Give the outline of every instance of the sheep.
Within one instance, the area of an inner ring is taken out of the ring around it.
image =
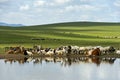
[[[39,51],[36,53],[40,55],[45,55],[46,53],[46,51],[44,49]]]
[[[24,55],[34,56],[33,55],[33,53],[27,50],[24,50]]]
[[[71,46],[71,53],[74,54],[78,54],[79,52],[79,46]]]
[[[120,50],[116,50],[116,54],[120,54]]]
[[[54,55],[55,52],[54,49],[50,49],[45,55],[47,56],[51,56]]]
[[[63,55],[65,52],[64,48],[63,50],[56,50],[55,53],[57,55]]]
[[[115,52],[115,48],[111,46],[106,46],[108,47],[100,47],[100,52],[101,50],[102,54],[109,54]]]

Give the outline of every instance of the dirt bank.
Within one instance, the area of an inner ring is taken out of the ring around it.
[[[26,56],[21,54],[0,54],[0,59],[8,59],[8,58],[14,58],[15,59],[25,58],[25,57],[27,58],[30,57],[30,56]],[[99,58],[102,58],[102,57],[113,57],[113,58],[120,58],[120,55],[114,54],[114,55],[102,55],[102,56],[94,56],[94,57],[99,57]],[[88,57],[84,55],[52,56],[52,57]],[[32,57],[36,58],[36,57],[49,57],[49,56],[33,55],[33,56],[31,56]],[[93,56],[92,57],[93,57]]]

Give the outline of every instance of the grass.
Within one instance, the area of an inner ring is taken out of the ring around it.
[[[20,27],[4,27],[0,26],[0,50],[3,51],[3,48],[7,46],[16,46],[21,45],[27,47],[31,47],[36,44],[38,45],[42,45],[44,47],[50,47],[54,48],[63,45],[70,45],[87,46],[91,45],[95,46],[97,45],[106,46],[111,45],[117,47],[117,48],[119,47],[120,49],[120,23],[106,23],[88,22],[72,22],[70,23],[63,23],[57,24],[39,25],[34,26]],[[31,40],[33,39],[45,39],[43,40]]]

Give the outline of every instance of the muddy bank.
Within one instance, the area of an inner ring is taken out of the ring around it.
[[[34,58],[41,57],[51,57],[49,56],[37,55],[30,56],[26,56],[21,54],[0,54],[0,59],[5,59],[10,58],[19,59],[23,58],[27,57],[25,58],[34,57]],[[102,58],[106,57],[115,58],[120,58],[120,55],[116,54],[112,55],[108,55],[94,56],[90,56],[89,57],[93,58],[91,57],[97,57]],[[52,57],[88,57],[88,56],[82,55],[70,55],[66,56],[50,56]]]
[[[0,59],[13,58],[24,58],[25,56],[21,54],[0,54]]]

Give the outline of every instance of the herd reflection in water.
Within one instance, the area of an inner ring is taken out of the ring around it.
[[[60,63],[62,67],[63,66],[71,66],[73,64],[90,63],[93,63],[97,65],[98,66],[102,63],[109,64],[113,64],[116,59],[117,58],[103,57],[105,58],[93,57],[36,57],[38,58],[30,57],[26,58],[28,57],[23,57],[25,58],[13,59],[15,58],[5,59],[4,62],[7,63],[11,63],[9,64],[16,63],[23,64],[31,62],[33,62],[33,64],[42,64],[43,62],[50,63],[51,62],[56,63]]]

